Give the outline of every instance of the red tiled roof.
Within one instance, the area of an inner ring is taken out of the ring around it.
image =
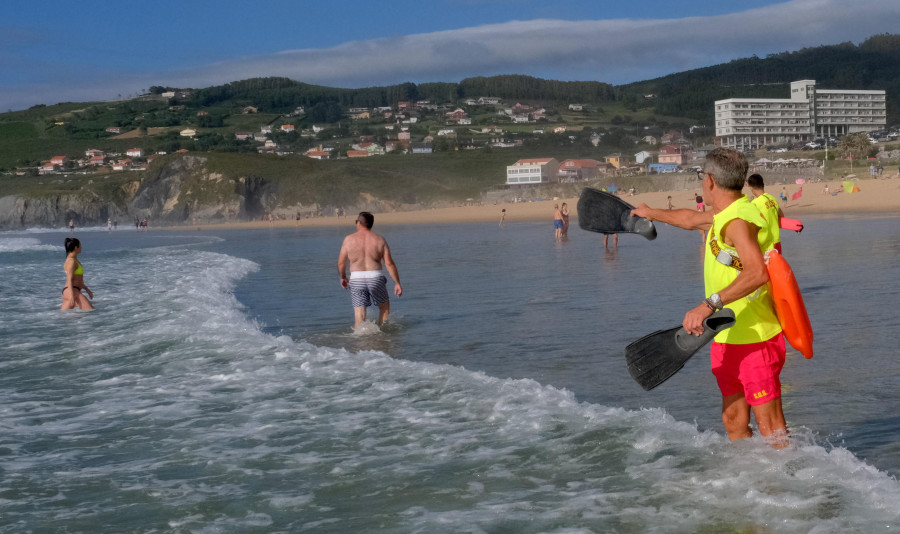
[[[519,160],[515,163],[516,165],[525,164],[547,163],[551,161],[552,158],[537,158],[535,159],[523,159]]]

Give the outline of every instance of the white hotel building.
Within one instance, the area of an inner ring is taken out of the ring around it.
[[[558,181],[558,176],[559,162],[554,158],[542,158],[538,159],[522,159],[507,167],[507,185],[522,185],[546,183]]]
[[[743,150],[799,141],[806,142],[819,138],[835,137],[850,133],[863,132],[884,128],[886,124],[886,94],[884,90],[841,90],[817,89],[814,80],[802,80],[791,83],[791,98],[785,99],[735,98],[715,101],[716,136],[722,146]]]

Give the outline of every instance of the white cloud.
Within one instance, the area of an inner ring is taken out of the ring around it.
[[[873,34],[895,30],[900,19],[897,5],[879,0],[866,0],[850,3],[839,0],[796,0],[782,4],[726,15],[680,19],[579,21],[545,20],[519,21],[446,31],[348,43],[328,49],[289,50],[271,56],[244,58],[198,69],[177,77],[186,85],[199,86],[259,76],[282,75],[305,82],[350,87],[410,81],[457,81],[466,76],[511,73],[539,75],[552,72],[563,79],[604,81],[619,84],[728,61],[732,59],[834,43],[861,40]]]
[[[309,83],[340,87],[360,87],[405,82],[456,81],[469,76],[504,74],[525,74],[554,79],[602,81],[617,84],[632,82],[747,57],[847,41],[858,42],[873,34],[896,31],[900,16],[897,2],[881,0],[797,0],[733,14],[676,19],[576,21],[550,20],[518,21],[460,29],[346,43],[326,49],[289,50],[266,56],[244,57],[183,71],[163,72],[58,88],[56,100],[76,100],[75,96],[95,91],[98,97],[130,92],[153,85],[201,87],[255,77],[282,76]],[[34,93],[27,88],[19,97],[38,96],[48,99],[52,91]]]

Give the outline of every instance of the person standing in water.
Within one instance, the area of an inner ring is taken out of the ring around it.
[[[562,217],[563,225],[561,232],[561,237],[568,237],[569,219],[569,213],[567,203],[563,202],[561,205],[560,213]]]
[[[563,217],[558,204],[554,204],[554,212],[553,221],[555,232],[555,239],[560,240],[562,236],[562,230],[564,225],[563,221]]]
[[[704,279],[707,298],[686,313],[682,325],[689,334],[700,335],[703,331],[703,320],[726,306],[734,311],[737,321],[735,325],[717,335],[711,349],[711,368],[721,392],[723,423],[730,439],[735,440],[752,437],[751,414],[755,417],[760,434],[775,448],[787,447],[789,438],[782,407],[780,374],[785,362],[785,342],[767,283],[769,279],[762,251],[772,248],[771,234],[764,232],[767,222],[757,207],[753,206],[742,192],[749,164],[743,154],[733,149],[718,148],[709,152],[701,172],[703,193],[712,208],[711,212],[653,209],[643,203],[632,211],[633,215],[691,230],[708,230],[704,253]]]
[[[382,270],[382,260],[394,283],[394,294],[398,297],[403,296],[397,267],[392,257],[389,246],[383,237],[371,231],[375,218],[370,212],[361,212],[355,222],[357,231],[345,237],[339,254],[338,267],[342,287],[350,290],[355,319],[354,328],[365,320],[368,305],[377,305],[379,309],[378,326],[382,325],[388,318],[390,311],[390,303],[386,285],[386,278]],[[349,261],[350,277],[347,277],[347,265]]]
[[[64,269],[66,276],[66,285],[63,289],[61,310],[65,310],[72,309],[76,307],[86,310],[93,310],[94,308],[88,299],[81,292],[86,291],[90,299],[93,300],[93,293],[84,282],[83,275],[84,271],[83,267],[78,259],[78,255],[81,251],[80,241],[75,238],[66,238],[64,244],[67,255],[64,265]]]

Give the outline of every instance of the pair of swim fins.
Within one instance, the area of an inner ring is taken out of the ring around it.
[[[580,227],[585,230],[606,234],[633,233],[641,235],[649,240],[655,239],[657,235],[656,229],[652,221],[641,217],[632,216],[631,211],[634,207],[617,196],[609,192],[591,188],[585,188],[582,193],[577,204],[577,210]]]
[[[684,365],[697,351],[708,343],[719,333],[734,325],[736,321],[733,310],[726,308],[712,314],[703,321],[704,332],[699,336],[691,335],[681,326],[652,333],[637,340],[626,347],[626,358],[628,369],[631,375],[644,389],[648,391],[660,385],[681,369]]]

